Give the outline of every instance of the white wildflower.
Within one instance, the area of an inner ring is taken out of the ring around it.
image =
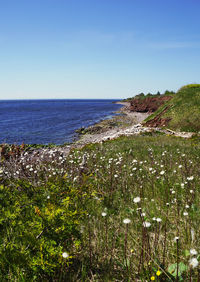
[[[141,212],[141,216],[144,216],[142,217],[146,216],[146,214],[144,211],[142,214]]]
[[[141,201],[140,197],[136,197],[133,199],[134,203],[139,203]]]
[[[197,255],[197,251],[194,249],[190,249],[190,254],[193,255]]]
[[[102,212],[102,215],[104,218],[107,214],[108,213]]]
[[[143,226],[147,228],[149,228],[151,225],[151,223],[146,221],[144,223],[143,221]]]
[[[165,171],[163,169],[160,173],[160,175],[164,175]]]
[[[69,257],[69,254],[65,252],[63,254],[62,252],[62,257],[65,258]]]
[[[182,168],[182,165],[179,165],[179,168]]]
[[[184,211],[186,212],[183,212],[184,217],[185,216],[188,216],[188,212]]]
[[[194,176],[191,176],[186,178],[188,179],[186,180],[190,181],[194,179]]]
[[[191,260],[190,258],[189,265],[193,268],[194,268],[198,266],[198,262],[197,258],[192,258]]]
[[[158,221],[156,222],[161,222],[163,220],[160,218],[155,219]]]
[[[123,220],[124,225],[125,224],[129,224],[131,221],[131,220],[127,218]]]
[[[174,239],[175,242],[179,240],[179,237],[177,235]]]

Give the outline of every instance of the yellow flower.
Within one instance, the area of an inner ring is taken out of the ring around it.
[[[152,276],[151,279],[151,281],[154,281],[155,280],[155,276]]]
[[[161,272],[158,270],[156,273],[157,276],[160,276]]]

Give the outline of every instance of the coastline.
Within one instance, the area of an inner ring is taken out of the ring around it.
[[[88,144],[93,143],[99,143],[108,140],[114,139],[122,135],[133,135],[138,134],[145,131],[151,131],[151,128],[142,128],[141,122],[150,114],[146,113],[132,112],[129,109],[130,102],[115,102],[123,106],[117,111],[116,110],[116,115],[108,119],[105,119],[93,125],[83,129],[77,130],[78,138],[71,143],[64,145],[48,145],[44,146],[39,144],[35,145],[21,144],[23,145],[14,145],[2,144],[1,153],[1,157],[8,159],[15,156],[18,160],[25,157],[26,161],[36,162],[40,159],[47,161],[51,161],[52,155],[56,155],[56,158],[65,157],[69,154],[71,150],[81,148]]]
[[[97,143],[116,138],[121,135],[126,135],[126,133],[132,131],[133,134],[138,134],[138,128],[142,128],[141,122],[146,119],[150,115],[147,113],[133,112],[129,110],[130,102],[120,102],[115,102],[123,106],[115,113],[119,114],[109,119],[102,120],[102,121],[91,126],[79,132],[79,139],[73,143],[79,146],[83,146],[89,143]]]

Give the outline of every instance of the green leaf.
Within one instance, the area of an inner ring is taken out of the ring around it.
[[[188,268],[187,265],[183,264],[185,263],[180,262],[178,265],[178,274],[179,278],[181,276],[183,272],[187,271]],[[175,277],[177,276],[177,263],[173,264],[171,264],[168,268],[168,272]]]

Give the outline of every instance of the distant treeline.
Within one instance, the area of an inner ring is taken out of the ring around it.
[[[176,92],[167,90],[162,94],[158,91],[157,93],[153,94],[149,92],[150,93],[144,94],[143,92],[136,95],[132,97],[125,99],[124,100],[124,101],[128,101],[134,99],[139,99],[137,98],[142,99],[149,97],[151,97],[154,96],[152,97],[162,96],[160,95],[165,96],[163,95],[168,96],[170,96],[176,94],[174,93]]]

